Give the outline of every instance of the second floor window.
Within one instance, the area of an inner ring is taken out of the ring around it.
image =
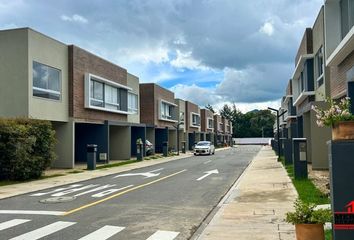
[[[208,128],[211,129],[213,128],[213,119],[208,119]]]
[[[120,109],[120,104],[119,89],[115,87],[113,87],[109,85],[105,85],[105,93],[104,91],[105,97],[105,108],[109,109],[118,110]]]
[[[138,96],[136,94],[132,93],[128,93],[128,112],[133,113],[138,113]]]
[[[104,107],[104,84],[100,82],[93,80],[91,80],[90,83],[91,86],[90,87],[91,92],[90,95],[90,104],[93,106]]]
[[[164,119],[172,119],[172,110],[173,106],[168,104],[164,102],[161,102],[161,118]]]
[[[199,126],[200,124],[200,116],[196,114],[193,114],[192,112],[192,125]]]
[[[223,131],[223,123],[219,123],[219,127],[218,125],[219,129],[217,130],[222,131]]]
[[[315,59],[316,69],[316,73],[317,84],[319,88],[323,83],[324,64],[323,57],[323,47],[321,47],[316,54]]]
[[[181,123],[184,123],[184,112],[180,112],[180,119],[179,119]]]
[[[342,39],[347,35],[350,30],[354,25],[354,1],[352,0],[342,0],[340,1],[341,17],[341,25]]]
[[[52,67],[33,61],[32,76],[33,74],[33,87],[32,85],[33,92],[33,96],[50,99],[56,100],[60,100],[61,94],[61,71]]]

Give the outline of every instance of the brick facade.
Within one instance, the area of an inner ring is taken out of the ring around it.
[[[191,115],[192,111],[194,113],[200,114],[200,110],[198,106],[198,105],[195,104],[191,102],[187,101],[185,101],[186,105],[186,111],[185,115],[186,123],[186,131],[192,132],[195,131],[200,131],[200,127],[195,126],[191,126],[192,118],[191,120]]]
[[[107,61],[84,50],[71,44],[69,47],[69,112],[70,116],[80,120],[89,122],[92,121],[97,121],[101,122],[105,120],[116,121],[127,121],[127,115],[117,113],[113,113],[97,110],[85,108],[85,96],[84,83],[85,73],[90,73],[107,79],[126,86],[127,84],[127,70]]]
[[[154,125],[159,128],[163,128],[167,127],[172,128],[176,123],[168,121],[160,120],[159,118],[160,104],[159,106],[161,100],[169,102],[174,104],[175,101],[174,97],[174,93],[153,83],[145,83],[140,85],[140,119],[141,123],[149,124]]]
[[[201,131],[204,132],[213,132],[213,129],[209,129],[208,126],[208,118],[209,118],[213,119],[213,114],[210,110],[206,109],[202,109],[200,110],[201,114]],[[214,128],[214,125],[213,126]]]
[[[337,66],[331,67],[330,70],[330,82],[331,98],[337,99],[346,95],[347,85],[347,77],[346,75],[348,70],[350,70],[354,65],[354,50]]]

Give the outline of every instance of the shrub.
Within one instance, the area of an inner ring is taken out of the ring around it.
[[[50,122],[47,121],[20,118],[14,119],[0,119],[0,180],[26,180],[39,178],[44,170],[49,167],[51,163],[55,158],[54,150],[55,140],[55,133]]]
[[[332,216],[331,211],[328,209],[315,209],[316,205],[314,204],[307,203],[300,201],[302,200],[297,199],[294,204],[295,212],[290,212],[286,213],[286,220],[288,223],[297,224],[323,224],[327,222],[331,222]]]

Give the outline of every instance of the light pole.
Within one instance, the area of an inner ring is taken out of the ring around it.
[[[279,128],[279,118],[287,112],[287,110],[286,110],[280,114],[279,115],[279,110],[269,107],[268,108],[268,109],[276,112],[277,116],[277,141],[278,157],[280,157],[280,143]]]

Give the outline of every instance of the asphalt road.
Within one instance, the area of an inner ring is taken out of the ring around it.
[[[260,150],[260,146],[241,146],[233,149],[218,152],[213,156],[196,156],[121,173],[27,194],[0,200],[0,239],[98,239],[119,239],[156,240],[189,239],[204,219],[220,201],[244,170],[255,155]]]

